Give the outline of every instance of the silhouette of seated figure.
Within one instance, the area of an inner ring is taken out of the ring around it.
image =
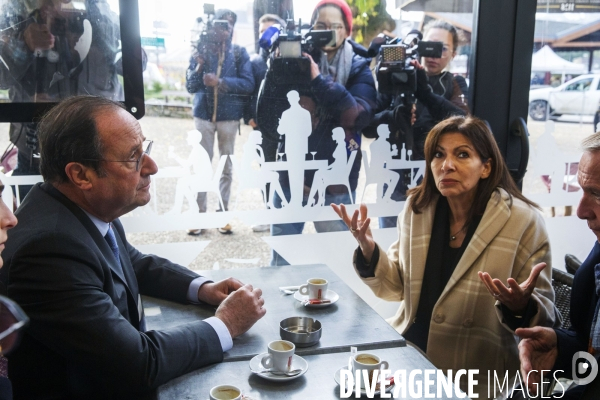
[[[202,186],[204,186],[213,179],[213,172],[211,162],[207,152],[201,145],[202,135],[200,131],[196,130],[190,130],[187,135],[187,142],[192,148],[192,149],[187,159],[179,158],[170,147],[168,157],[173,159],[186,169],[192,168],[192,173],[188,175],[178,178],[176,187],[174,207],[169,212],[169,214],[177,214],[181,213],[184,197],[188,201],[190,213],[198,213],[199,209],[197,204],[196,197]]]
[[[261,188],[263,195],[263,199],[268,208],[275,208],[273,204],[274,194],[277,193],[282,200],[282,206],[289,205],[285,198],[279,179],[279,175],[277,172],[263,168],[265,161],[263,150],[261,146],[263,141],[262,134],[260,131],[252,131],[243,147],[243,154],[240,171],[240,187],[249,188]],[[266,184],[270,184],[269,197],[266,201]]]
[[[320,169],[315,172],[313,182],[309,196],[309,206],[325,206],[325,193],[327,186],[331,185],[342,184],[346,185],[349,173],[348,166],[348,159],[345,144],[345,133],[343,128],[338,127],[333,129],[332,134],[332,138],[337,144],[333,154],[334,162],[325,169]],[[314,200],[317,195],[319,200]]]
[[[382,124],[377,127],[378,138],[370,145],[371,154],[369,167],[371,175],[376,177],[377,189],[377,199],[381,199],[385,201],[391,201],[391,197],[400,178],[400,174],[394,171],[388,169],[393,156],[398,155],[398,150],[396,145],[390,152],[390,144],[388,140],[390,133],[388,125]],[[386,185],[388,186],[384,191]]]

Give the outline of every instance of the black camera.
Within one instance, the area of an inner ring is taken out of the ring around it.
[[[417,79],[415,67],[410,64],[410,60],[418,60],[422,57],[442,58],[443,42],[424,41],[420,40],[420,32],[411,32],[403,41],[380,34],[372,43],[369,51],[374,48],[379,48],[377,58],[376,75],[378,83],[378,89],[380,93],[399,95],[404,95],[407,99],[407,103],[414,103],[414,97],[417,87]]]
[[[320,48],[333,45],[336,40],[334,31],[328,30],[309,30],[304,34],[300,33],[302,26],[301,21],[296,25],[293,20],[288,20],[285,27],[274,25],[270,27],[264,32],[259,41],[260,46],[269,53],[267,72],[259,90],[256,112],[257,121],[265,140],[276,142],[280,141],[277,131],[280,116],[289,106],[286,94],[293,89],[301,95],[310,95],[311,69],[311,60],[302,53],[308,53],[318,65],[321,54]]]
[[[200,27],[199,32],[194,44],[199,54],[205,54],[211,51],[215,51],[216,45],[223,43],[228,39],[231,33],[230,28],[229,21],[215,19],[215,11],[214,4],[204,4],[204,10],[205,18],[198,17],[196,22]]]
[[[327,46],[334,46],[336,42],[335,32],[331,30],[310,30],[303,35],[301,33],[301,21],[297,26],[293,20],[288,20],[285,28],[275,25],[267,29],[260,38],[259,45],[269,52],[269,57],[267,77],[274,84],[291,84],[304,85],[310,83],[310,60],[302,54],[309,53],[317,63],[319,54],[315,54],[317,50]]]

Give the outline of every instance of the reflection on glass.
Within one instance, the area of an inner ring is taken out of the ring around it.
[[[600,8],[592,4],[558,2],[554,0],[538,1],[533,49],[531,85],[529,99],[529,116],[528,125],[531,149],[528,171],[524,178],[523,192],[543,207],[548,216],[572,214],[572,206],[578,203],[581,191],[577,183],[577,167],[580,155],[578,146],[582,139],[594,132],[600,119],[598,115],[600,96],[599,53],[593,39],[597,33],[584,29],[600,20]]]
[[[89,94],[102,96],[115,100],[124,100],[123,89],[117,76],[122,73],[120,46],[120,30],[118,16],[105,1],[79,0],[62,1],[42,0],[1,0],[0,5],[1,14],[0,21],[1,48],[0,79],[1,88],[8,89],[10,102],[37,102],[56,101],[74,95]]]

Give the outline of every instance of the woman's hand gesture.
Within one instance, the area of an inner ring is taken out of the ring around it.
[[[370,218],[367,217],[368,210],[365,204],[360,204],[360,212],[356,209],[351,217],[349,216],[344,205],[344,204],[337,205],[332,203],[331,205],[334,210],[347,226],[352,234],[358,242],[366,262],[369,263],[375,249],[375,243],[370,228]]]
[[[503,284],[499,279],[492,279],[488,273],[479,271],[478,274],[481,279],[492,296],[499,301],[516,314],[522,314],[526,308],[532,293],[536,286],[536,283],[540,273],[546,267],[546,263],[539,263],[533,267],[529,276],[524,282],[519,285],[513,278],[507,278],[508,287]]]

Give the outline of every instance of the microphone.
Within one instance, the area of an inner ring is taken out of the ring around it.
[[[279,25],[276,24],[266,29],[261,36],[259,40],[259,46],[266,50],[270,49],[274,43],[278,40],[280,32]]]

